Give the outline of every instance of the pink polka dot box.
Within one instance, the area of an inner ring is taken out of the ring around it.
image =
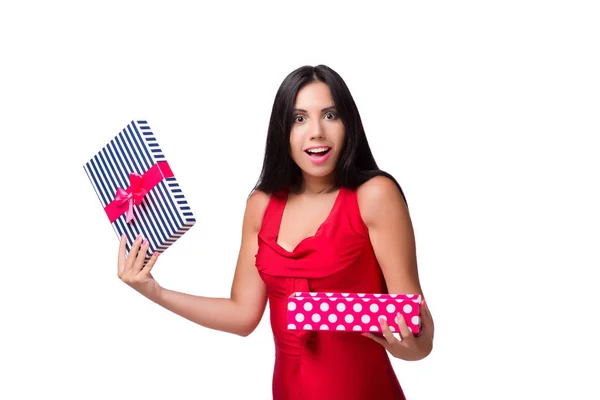
[[[378,321],[379,317],[384,317],[393,332],[400,332],[396,319],[398,312],[402,314],[410,331],[415,335],[419,333],[421,326],[420,310],[421,296],[414,294],[380,294],[346,293],[294,292],[288,299],[288,312],[287,317],[289,330],[327,330],[365,332],[381,332],[381,327]]]

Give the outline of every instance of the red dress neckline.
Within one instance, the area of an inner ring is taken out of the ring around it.
[[[284,252],[292,255],[299,251],[305,242],[313,240],[319,236],[323,229],[330,221],[337,210],[342,196],[345,189],[344,187],[340,187],[334,201],[332,207],[324,220],[318,227],[314,234],[306,237],[299,241],[292,250],[288,250],[278,243],[279,234],[281,227],[282,219],[289,196],[289,190],[287,190],[282,194],[281,205],[277,211],[279,223],[274,225],[276,226],[275,230],[276,230],[275,234],[273,238],[274,244],[280,248]]]

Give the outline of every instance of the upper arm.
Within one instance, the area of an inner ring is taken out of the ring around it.
[[[243,220],[241,244],[238,257],[233,281],[231,289],[231,299],[237,304],[244,309],[243,313],[248,319],[248,330],[251,331],[259,324],[265,309],[267,298],[266,286],[261,278],[255,265],[255,258],[258,248],[258,234],[260,230],[263,216],[269,201],[269,195],[257,190],[252,193],[247,202]]]
[[[406,204],[396,184],[389,178],[382,176],[377,176],[364,183],[357,191],[357,197],[362,218],[369,231],[369,236],[377,259],[385,279],[388,291],[394,293],[422,294],[418,273],[415,239],[411,218]]]

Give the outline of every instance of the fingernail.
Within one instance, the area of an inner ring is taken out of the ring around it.
[[[153,255],[153,256],[158,257],[158,252],[154,252]]]
[[[136,236],[136,241],[138,241],[142,236],[141,232],[140,234],[138,234],[137,238]]]
[[[142,246],[146,245],[148,242],[147,238],[146,240],[145,238],[142,244]]]

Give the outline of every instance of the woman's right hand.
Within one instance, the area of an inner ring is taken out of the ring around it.
[[[154,253],[146,265],[144,265],[145,258],[149,245],[147,240],[142,241],[142,237],[140,234],[132,245],[129,254],[126,255],[126,236],[121,237],[118,255],[118,277],[125,283],[146,297],[152,300],[157,299],[161,288],[150,273],[152,268],[156,262],[158,257],[158,252]]]

